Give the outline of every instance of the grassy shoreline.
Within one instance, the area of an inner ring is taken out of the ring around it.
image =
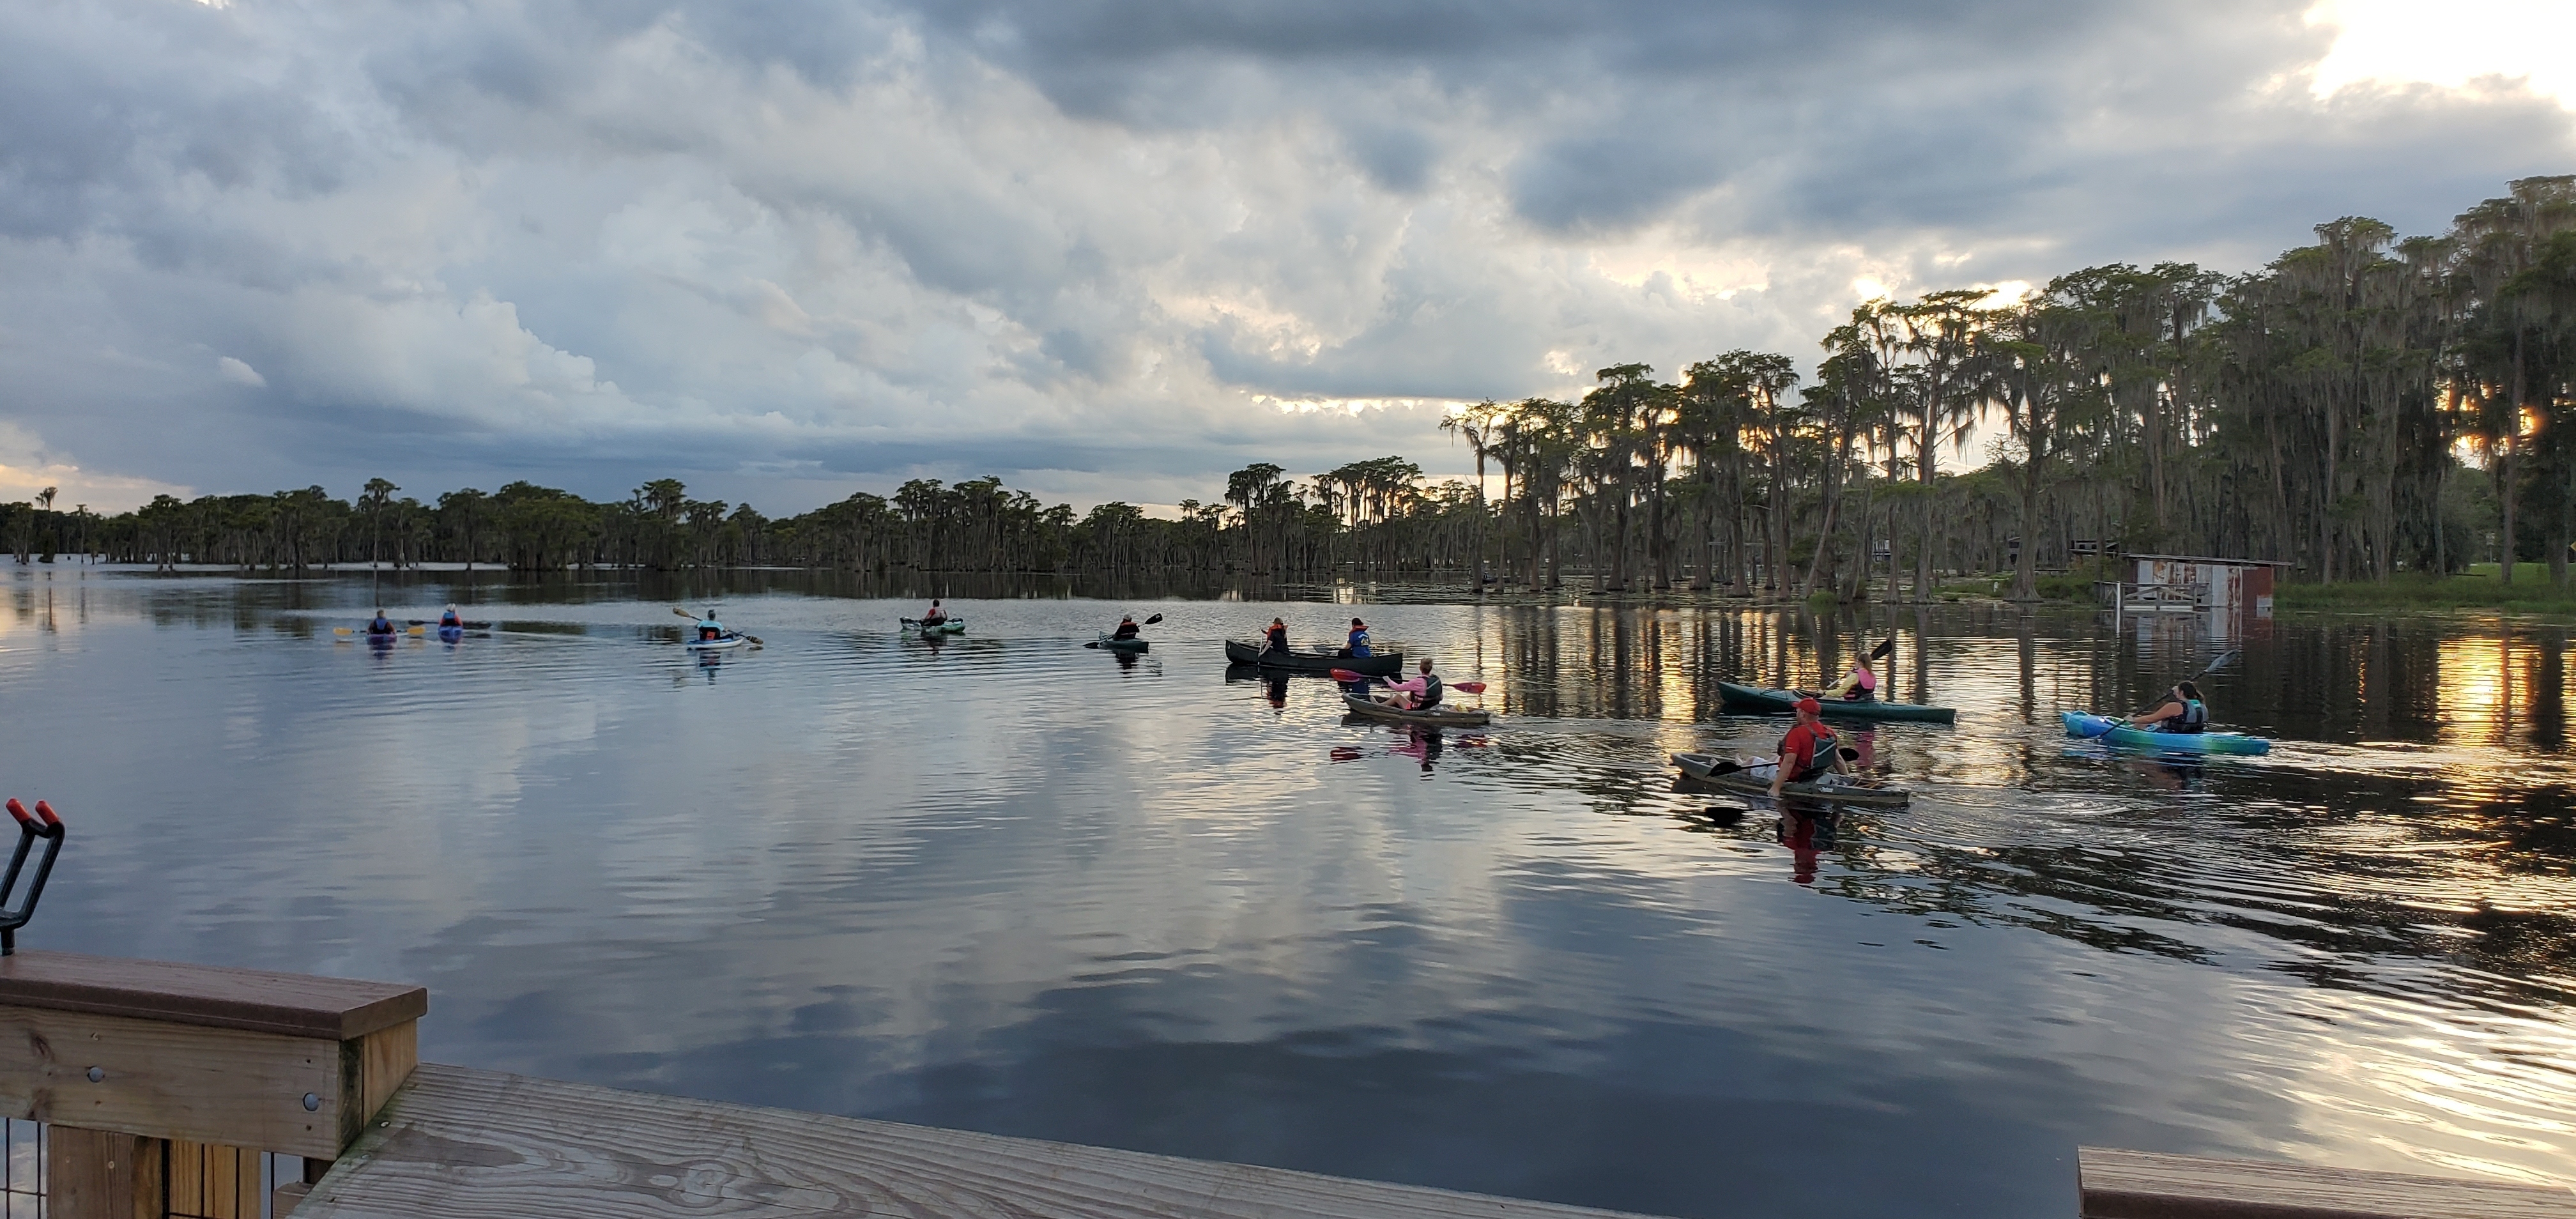
[[[2495,564],[2480,564],[2463,573],[2444,577],[2401,572],[2384,582],[2363,580],[2333,584],[2282,583],[2275,591],[2275,605],[2282,610],[2395,609],[2449,610],[2478,609],[2539,613],[2576,614],[2576,585],[2566,589],[2552,588],[2546,564],[2518,564],[2513,584],[2502,584]]]

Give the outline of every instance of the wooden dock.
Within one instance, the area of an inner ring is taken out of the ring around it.
[[[395,1219],[557,1216],[567,1219],[674,1219],[681,1216],[1065,1216],[1080,1219],[1392,1219],[1600,1219],[1612,1212],[1281,1170],[670,1097],[415,1062],[416,1028],[429,1003],[421,987],[26,951],[0,959],[0,1112],[47,1123],[47,1213],[54,1219],[257,1219],[264,1205],[296,1219]],[[2087,1149],[2078,1154],[2084,1219],[2576,1219],[2576,1193],[2518,1185]],[[304,1176],[261,1197],[262,1152],[303,1156]]]

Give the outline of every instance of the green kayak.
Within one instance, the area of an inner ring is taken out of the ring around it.
[[[1952,708],[1893,702],[1822,699],[1822,714],[1829,718],[1940,723],[1955,723],[1956,710]],[[1747,713],[1793,714],[1797,699],[1807,696],[1796,691],[1763,688],[1720,681],[1719,688],[1723,704],[1730,712]]]

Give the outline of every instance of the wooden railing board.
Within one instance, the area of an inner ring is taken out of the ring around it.
[[[1040,1215],[1068,1219],[1281,1219],[1380,1219],[1399,1215],[1438,1219],[1610,1219],[1612,1212],[1263,1168],[678,1098],[424,1064],[294,1211],[298,1219],[452,1219],[536,1215],[575,1219],[670,1219],[677,1216],[902,1215],[923,1219],[951,1216]]]
[[[29,949],[0,958],[0,1005],[81,1012],[336,1041],[350,1040],[420,1018],[427,1010],[427,990],[419,986],[325,978],[256,970],[110,958]]]
[[[2576,1191],[2503,1182],[2340,1169],[2286,1163],[2245,1161],[2085,1147],[2077,1150],[2081,1219],[2576,1219]]]

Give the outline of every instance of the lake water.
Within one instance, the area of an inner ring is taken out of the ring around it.
[[[729,584],[414,582],[384,587],[398,617],[429,617],[451,596],[504,631],[380,650],[334,638],[372,603],[368,577],[242,581],[57,569],[0,576],[1,793],[52,800],[73,829],[28,945],[420,982],[432,988],[426,1058],[605,1084],[1677,1215],[2068,1217],[2079,1143],[2553,1182],[2576,1181],[2576,768],[2569,757],[2567,629],[2473,618],[2267,623],[2205,685],[2221,722],[2281,738],[2270,757],[2171,766],[2063,738],[2057,708],[2133,708],[2222,649],[2160,628],[2118,634],[2088,613],[1965,606],[1833,620],[1745,607],[963,600],[969,634],[933,646],[895,629],[921,602],[857,599],[832,582],[759,574]],[[1784,830],[1774,809],[1711,819],[1727,797],[1674,789],[1667,750],[1768,751],[1783,725],[1719,712],[1717,678],[1806,678],[1862,635],[1896,634],[1895,694],[1961,707],[1958,726],[1884,726],[1868,745],[1914,805]],[[1485,677],[1494,728],[1433,738],[1345,720],[1329,683],[1230,680],[1218,642],[1284,615],[1302,640],[1332,638],[1353,611],[1455,680]],[[682,653],[671,604],[711,597],[769,646],[703,663]],[[1077,646],[1129,609],[1168,615],[1136,662]]]

